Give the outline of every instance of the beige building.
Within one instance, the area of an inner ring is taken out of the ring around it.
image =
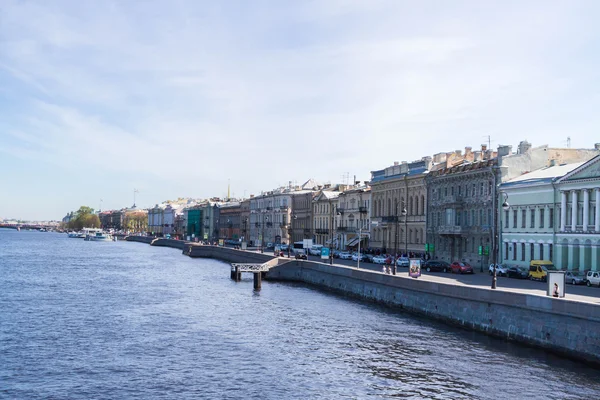
[[[423,253],[426,234],[426,214],[427,192],[424,178],[428,173],[432,165],[432,157],[423,157],[420,161],[398,163],[381,170],[371,172],[371,230],[370,247],[382,249],[382,251],[389,253],[397,252],[402,253],[408,252]],[[407,215],[402,215],[405,209]]]
[[[335,242],[336,248],[343,249],[356,247],[361,239],[361,248],[365,248],[369,247],[370,239],[370,229],[371,223],[370,219],[371,201],[371,188],[367,185],[357,185],[346,190],[339,194],[337,213],[339,222],[335,234]]]
[[[312,203],[313,211],[313,240],[315,244],[319,244],[325,246],[329,246],[334,235],[337,225],[336,210],[338,206],[338,198],[340,191],[336,188],[332,188],[326,185],[315,197]]]

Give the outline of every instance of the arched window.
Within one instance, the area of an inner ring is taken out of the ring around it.
[[[420,215],[419,206],[419,200],[418,196],[415,196],[415,214]]]
[[[390,214],[391,206],[391,201],[388,197],[387,202],[387,204],[386,215],[390,215],[391,213]]]
[[[421,195],[421,213],[419,214],[424,215],[425,213],[425,202],[424,195]]]
[[[412,195],[410,198],[409,196],[408,202],[407,213],[408,215],[412,215],[413,214],[412,210],[413,204],[413,200]]]

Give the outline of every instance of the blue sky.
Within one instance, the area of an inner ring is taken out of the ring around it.
[[[170,198],[225,196],[229,178],[235,196],[260,192],[291,181],[300,183],[310,178],[338,183],[346,173],[365,181],[373,170],[440,152],[479,146],[491,134],[493,147],[528,140],[535,145],[565,146],[569,136],[573,147],[592,147],[599,139],[599,29],[597,24],[600,2],[534,1],[328,1],[59,1],[2,0],[0,10],[0,217],[31,219],[57,219],[81,205],[116,209],[133,204],[133,188],[138,188],[137,204],[146,207]]]

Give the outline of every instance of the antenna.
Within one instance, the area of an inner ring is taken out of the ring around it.
[[[228,177],[228,186],[227,195],[227,199],[230,199],[230,180]]]
[[[101,213],[103,199],[100,199],[99,213],[100,211]]]
[[[136,206],[136,194],[140,192],[138,190],[134,188],[133,192],[134,198],[133,208],[137,207]]]
[[[491,135],[485,135],[482,137],[487,138],[488,144],[488,149],[491,150]]]
[[[571,138],[569,137],[567,137],[567,148],[570,148],[571,146]]]

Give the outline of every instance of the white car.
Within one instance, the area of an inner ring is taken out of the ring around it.
[[[386,258],[386,257],[379,255],[374,257],[373,258],[373,263],[378,264],[385,264]]]
[[[508,271],[509,267],[501,264],[496,264],[496,275],[499,276],[507,276]],[[490,264],[489,269],[489,274],[492,275],[493,275],[494,268],[494,264]]]
[[[586,278],[586,282],[587,286],[592,286],[594,285],[600,287],[600,272],[598,271],[589,271],[587,274]]]
[[[409,258],[405,257],[399,257],[396,261],[396,265],[399,267],[408,267],[410,266],[410,262]]]
[[[314,248],[309,249],[309,254],[312,255],[317,256],[321,255],[321,250],[320,248],[316,248],[312,247]]]
[[[365,255],[363,254],[353,253],[352,255],[352,259],[353,261],[357,261],[359,258],[360,256],[360,261],[364,261],[365,259]]]
[[[347,260],[351,260],[352,258],[352,257],[351,253],[347,252],[342,252],[341,254],[340,252],[339,258],[342,259]]]

